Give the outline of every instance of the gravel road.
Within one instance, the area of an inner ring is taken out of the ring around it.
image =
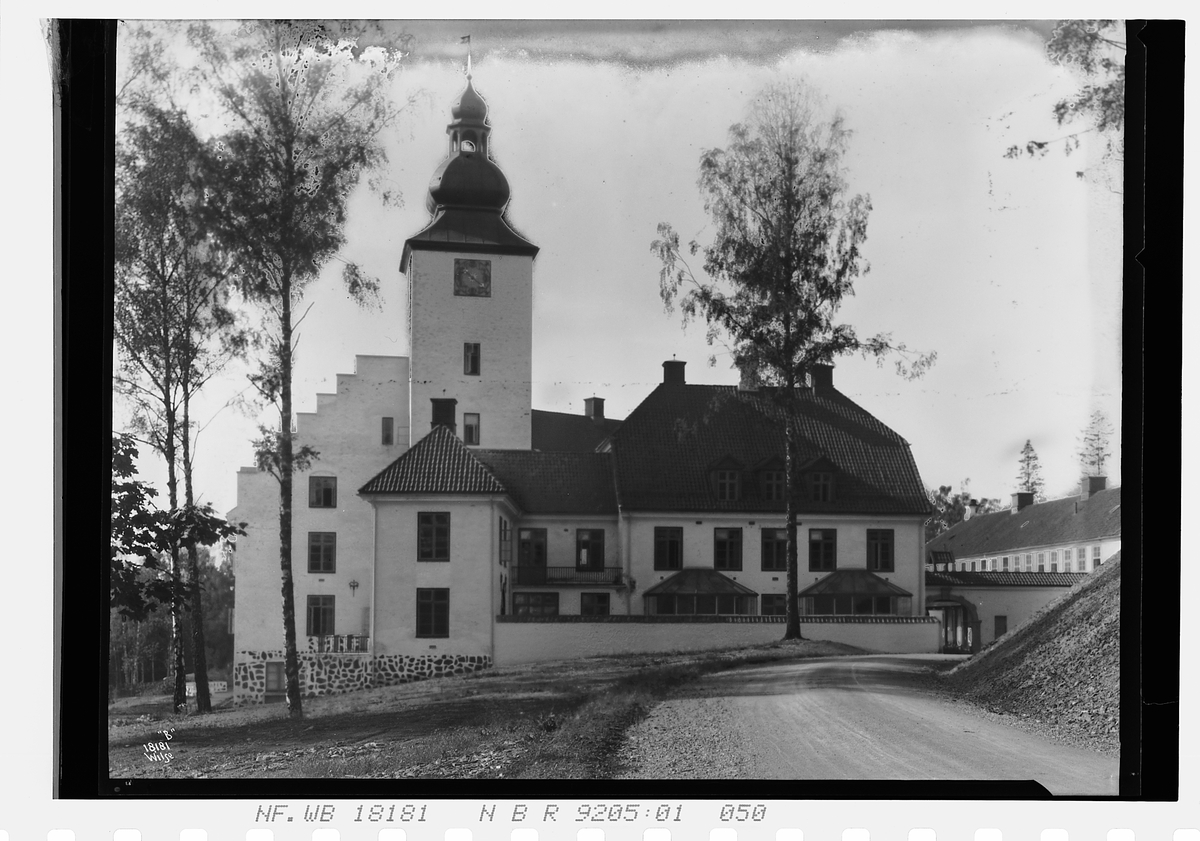
[[[878,656],[832,658],[748,667],[720,673],[688,685],[629,731],[620,756],[625,779],[732,778],[769,779],[1015,780],[1034,779],[1056,795],[1117,795],[1118,758],[1052,742],[924,690],[918,674],[938,655]]]

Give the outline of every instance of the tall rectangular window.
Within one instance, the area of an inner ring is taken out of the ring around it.
[[[315,508],[335,508],[337,504],[337,477],[321,476],[309,476],[309,506]]]
[[[1058,572],[1058,553],[1056,550],[1049,553],[1049,561],[1050,563],[1049,572]]]
[[[382,445],[386,446],[390,446],[394,444],[394,419],[391,417],[382,417],[381,440]]]
[[[994,638],[998,639],[1007,632],[1007,615],[996,615],[994,618]]]
[[[424,512],[418,514],[418,561],[450,561],[449,547],[450,543],[450,514],[446,512]]]
[[[481,430],[480,415],[477,413],[464,413],[463,418],[463,443],[469,445],[479,445],[481,438]]]
[[[836,529],[810,529],[809,542],[809,571],[834,571],[836,567]]]
[[[763,528],[761,535],[761,569],[765,571],[785,571],[787,567],[787,529],[775,529]]]
[[[418,588],[416,602],[416,638],[449,638],[449,588]]]
[[[603,570],[605,561],[604,534],[603,529],[577,529],[577,544],[576,565],[579,570]]]
[[[1004,555],[1001,559],[1002,571],[1009,571],[1010,567],[1009,566],[1009,557]]]
[[[334,573],[336,569],[336,532],[308,532],[308,573]]]
[[[654,548],[654,570],[677,570],[682,568],[682,527],[655,527],[654,532],[655,543]]]
[[[894,572],[894,529],[867,529],[867,569],[874,572]]]
[[[718,570],[730,570],[734,571],[742,569],[742,528],[716,528],[714,532],[714,568]]]
[[[307,600],[307,613],[306,636],[325,636],[334,634],[334,596],[328,595],[308,595]]]
[[[1045,572],[1045,552],[1038,552],[1036,555],[1036,572]]]
[[[505,564],[511,563],[512,559],[512,532],[511,525],[507,519],[499,517],[499,539],[500,561]]]
[[[481,352],[479,343],[464,343],[464,375],[480,375],[481,367]]]

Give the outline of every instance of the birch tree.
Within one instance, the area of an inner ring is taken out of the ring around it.
[[[685,319],[704,318],[710,344],[720,339],[729,346],[734,364],[746,379],[767,387],[784,412],[786,449],[787,617],[785,639],[799,639],[797,517],[801,500],[801,483],[797,473],[800,443],[796,421],[796,396],[813,364],[827,364],[845,354],[859,353],[878,359],[897,351],[899,373],[919,377],[936,359],[935,353],[917,354],[883,334],[862,339],[853,327],[835,320],[842,301],[854,293],[854,281],[870,269],[862,251],[871,206],[869,195],[851,195],[842,159],[851,136],[839,112],[826,117],[822,98],[802,80],[771,84],[753,100],[745,121],[729,128],[729,146],[702,153],[698,183],[715,234],[707,246],[693,241],[684,248],[671,225],[661,224],[651,250],[661,259],[660,294],[668,312],[678,305]],[[687,256],[703,257],[699,274],[688,263]]]

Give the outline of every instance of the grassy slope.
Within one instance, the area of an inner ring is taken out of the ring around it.
[[[677,685],[708,673],[741,665],[864,652],[849,646],[820,641],[798,641],[713,652],[606,657],[487,670],[467,676],[419,682],[305,701],[305,719],[290,722],[282,705],[220,710],[212,715],[179,717],[170,713],[169,698],[162,698],[157,711],[150,705],[136,710],[146,717],[131,719],[129,710],[110,710],[109,763],[112,778],[145,777],[577,778],[605,778],[614,771],[613,760],[624,731]],[[147,761],[141,743],[163,738],[154,731],[173,727],[173,761],[167,766]]]
[[[1064,736],[1104,749],[1119,748],[1120,658],[1120,553],[985,651],[944,675],[945,688],[994,711],[1034,719],[1050,724]]]

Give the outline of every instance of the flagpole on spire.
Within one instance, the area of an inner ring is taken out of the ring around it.
[[[472,75],[471,54],[471,35],[467,35],[461,36],[460,42],[468,44],[467,72],[468,80],[470,80]]]

